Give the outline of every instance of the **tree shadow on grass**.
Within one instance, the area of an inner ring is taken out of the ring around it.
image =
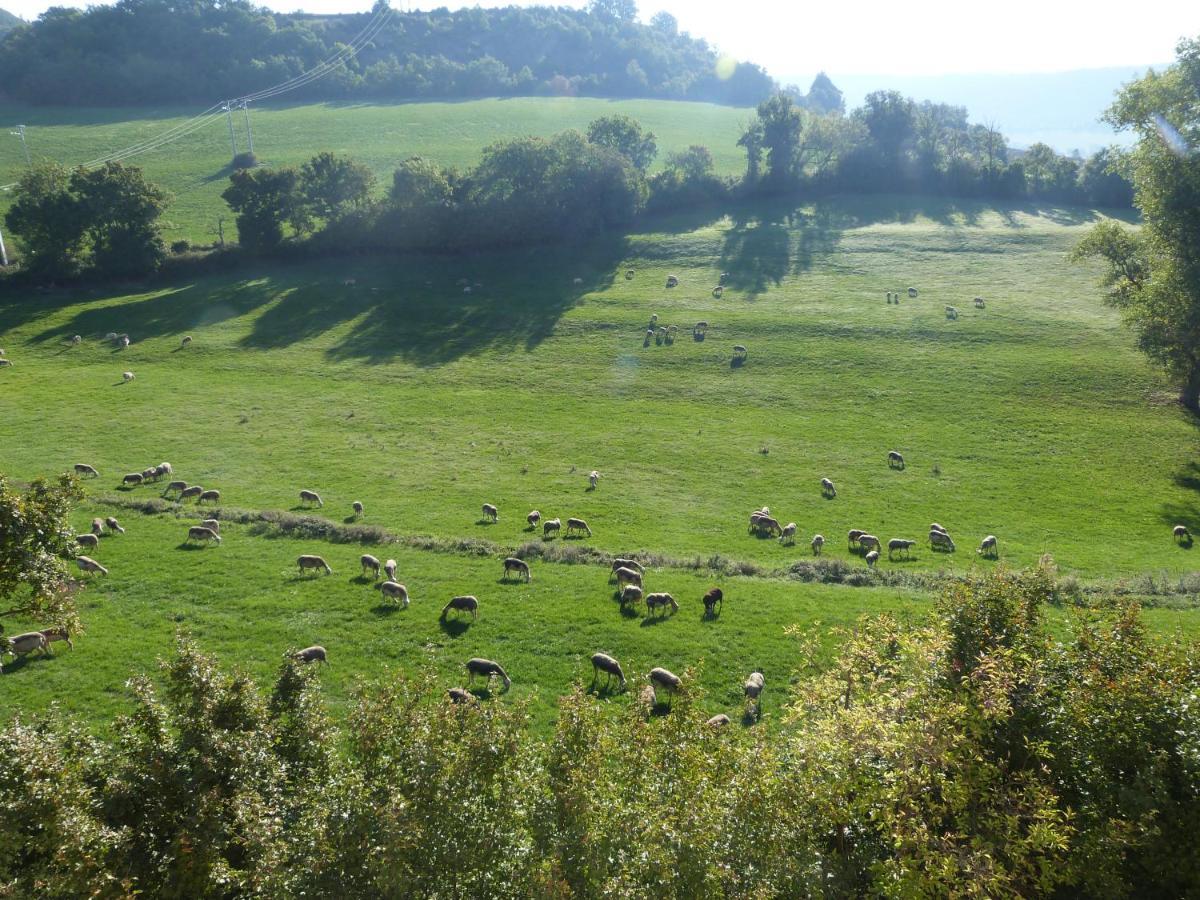
[[[1200,462],[1192,461],[1187,463],[1173,475],[1173,481],[1176,486],[1188,492],[1188,497],[1163,504],[1160,515],[1160,521],[1170,527],[1182,524],[1190,528],[1200,528]],[[1191,547],[1177,542],[1180,546]]]
[[[725,289],[736,291],[752,299],[783,282],[785,277],[811,269],[816,259],[835,250],[845,227],[855,223],[827,201],[799,208],[795,200],[763,202],[740,209],[733,216],[733,224],[726,233],[719,263],[720,269],[728,274]]]

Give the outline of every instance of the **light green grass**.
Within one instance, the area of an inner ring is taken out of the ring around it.
[[[628,114],[657,135],[660,167],[669,153],[697,143],[709,146],[720,174],[737,174],[744,168],[744,155],[735,143],[752,110],[698,103],[640,100],[609,101],[590,98],[514,98],[442,103],[369,104],[333,103],[251,109],[255,151],[264,166],[298,165],[324,150],[350,155],[374,170],[384,191],[390,185],[392,172],[403,159],[419,154],[447,166],[466,168],[477,162],[483,148],[493,142],[526,135],[548,136],[570,128],[585,130],[589,122],[603,115]],[[167,240],[214,241],[217,216],[225,216],[228,237],[234,237],[232,218],[220,195],[228,183],[231,148],[226,120],[217,119],[200,130],[155,151],[130,158],[127,163],[143,166],[148,178],[171,191],[175,197],[165,217]],[[152,139],[189,120],[199,109],[71,109],[0,106],[0,120],[25,123],[31,155],[74,166]],[[15,181],[26,166],[18,140],[6,137],[0,144],[0,185]],[[234,119],[240,150],[246,150],[244,121],[240,112]],[[0,213],[7,208],[9,194],[0,193]]]
[[[923,539],[910,562],[880,562],[885,570],[958,572],[991,567],[973,551],[983,534],[998,534],[1003,563],[1027,567],[1049,551],[1063,571],[1102,583],[1196,570],[1194,551],[1173,544],[1170,525],[1198,521],[1195,424],[1171,401],[1169,388],[1096,295],[1094,270],[1064,261],[1090,215],[1080,210],[1025,210],[883,198],[764,210],[744,219],[660,221],[653,231],[576,250],[451,259],[335,260],[226,275],[136,295],[107,290],[10,298],[0,308],[0,342],[16,365],[0,372],[0,437],[5,471],[21,480],[88,461],[103,473],[92,494],[114,496],[121,475],[169,459],[179,478],[221,490],[225,504],[245,509],[293,509],[300,487],[319,491],[337,522],[361,499],[368,522],[399,534],[484,539],[509,550],[526,541],[525,512],[587,518],[596,534],[582,544],[617,554],[642,550],[687,560],[718,555],[777,571],[804,557],[814,531],[828,537],[827,555],[847,559],[846,529],[922,539],[931,520],[943,523],[959,541],[957,554],[932,554]],[[655,574],[649,588],[676,591],[688,605],[673,621],[650,627],[621,617],[600,569],[536,563],[533,588],[500,588],[498,560],[406,551],[401,568],[416,600],[408,612],[378,617],[368,590],[348,582],[359,547],[308,546],[233,533],[220,549],[177,551],[186,524],[125,513],[131,534],[106,540],[97,555],[114,573],[85,599],[86,649],[49,665],[30,664],[2,684],[14,704],[35,707],[56,695],[89,710],[114,710],[124,677],[166,652],[176,623],[192,628],[204,645],[267,679],[285,646],[325,641],[337,663],[328,674],[340,703],[353,675],[432,663],[447,674],[476,652],[513,668],[515,696],[537,688],[539,723],[594,649],[610,649],[636,672],[658,663],[681,668],[702,658],[713,711],[729,706],[745,673],[762,664],[779,685],[802,663],[781,630],[789,623],[848,622],[863,611],[928,609],[928,598],[897,590],[810,587],[780,580],[739,579],[719,628],[700,623],[698,599],[708,579],[679,568]],[[464,591],[486,602],[481,626],[452,641],[437,628],[433,607]],[[801,531],[795,548],[747,535],[747,515],[763,503]],[[293,583],[288,563],[301,551],[331,556],[337,577]],[[641,346],[650,314],[684,327],[673,346]],[[1195,630],[1197,613],[1153,610],[1154,628]],[[129,331],[135,343],[123,353],[99,342],[106,331]],[[921,296],[889,307],[883,293],[911,285]],[[706,341],[692,342],[687,328],[699,318],[713,323]],[[482,502],[500,506],[499,524],[479,524]],[[750,348],[746,366],[730,368],[733,344]],[[908,469],[888,469],[885,452],[903,451]],[[710,296],[720,271],[731,273],[724,298]],[[838,483],[837,499],[820,497],[822,475]],[[598,491],[587,491],[586,472],[603,472]],[[62,340],[78,332],[85,344],[68,350]],[[956,323],[944,317],[947,302],[961,309]],[[668,272],[680,276],[680,288],[663,288]],[[464,295],[462,277],[483,285]]]

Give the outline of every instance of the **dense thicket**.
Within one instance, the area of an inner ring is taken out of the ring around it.
[[[586,11],[560,7],[438,9],[428,12],[391,11],[382,27],[361,51],[287,96],[307,100],[348,98],[417,99],[550,93],[616,97],[657,97],[752,105],[767,96],[776,85],[760,67],[744,62],[718,75],[716,51],[704,41],[680,32],[670,14],[657,14],[648,25],[638,24],[634,4],[595,0]],[[0,98],[27,103],[124,106],[153,103],[211,103],[269,88],[312,69],[355,39],[385,9],[380,2],[371,13],[326,16],[273,13],[244,0],[121,0],[113,5],[94,5],[85,10],[53,7],[31,24],[16,27],[0,41]],[[833,103],[830,85],[820,84],[815,101]]]
[[[948,589],[927,625],[902,624],[885,617],[861,620],[826,670],[800,675],[780,729],[707,726],[687,684],[669,712],[640,696],[618,704],[578,687],[562,699],[556,731],[547,743],[528,736],[522,705],[496,698],[455,706],[430,674],[363,688],[342,726],[323,713],[319,671],[285,659],[269,696],[184,641],[158,677],[131,681],[131,711],[103,741],[50,713],[13,722],[0,735],[0,880],[8,892],[51,896],[535,896],[778,897],[823,896],[1194,896],[1200,889],[1200,665],[1192,646],[1148,639],[1132,607],[1106,618],[1079,616],[1066,642],[1048,640],[1039,616],[1056,591],[1053,572],[1046,565],[1022,575],[1001,572]],[[798,667],[809,651],[802,637],[797,644]]]

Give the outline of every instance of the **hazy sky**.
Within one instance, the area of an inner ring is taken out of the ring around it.
[[[638,3],[643,21],[662,8],[674,14],[683,28],[734,56],[759,63],[780,79],[807,79],[820,69],[836,73],[919,74],[1037,72],[1159,63],[1171,60],[1179,38],[1200,36],[1200,4],[1194,0],[1145,0],[1121,6],[1126,15],[1108,14],[1105,4],[1058,0],[1007,0],[1003,4],[957,0],[857,0],[847,3],[803,3],[798,0],[648,0]],[[369,9],[372,0],[272,0],[264,5],[280,11],[302,9],[312,12],[354,12]],[[49,6],[87,5],[66,0],[0,0],[0,7],[26,18],[34,18]],[[391,0],[396,8],[473,5],[483,6],[538,5],[524,0],[418,3]],[[583,6],[586,0],[568,0],[554,5]]]

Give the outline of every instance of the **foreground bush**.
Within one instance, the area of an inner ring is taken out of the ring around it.
[[[863,620],[846,638],[835,663],[817,674],[801,672],[781,735],[757,727],[712,729],[685,691],[668,712],[639,697],[617,706],[578,688],[563,699],[556,734],[544,745],[527,736],[523,708],[495,700],[455,707],[429,676],[362,689],[343,732],[326,720],[319,697],[319,671],[284,660],[274,692],[265,699],[243,676],[226,674],[186,640],[158,679],[133,682],[133,711],[108,743],[87,735],[52,714],[37,722],[18,721],[0,736],[0,893],[64,896],[426,896],[477,897],[570,896],[704,897],[709,896],[1187,896],[1200,892],[1200,667],[1193,646],[1148,640],[1134,608],[1075,622],[1068,642],[1048,640],[1038,615],[1056,588],[1046,567],[1027,573],[1002,573],[949,588],[926,626],[905,626],[885,617]]]

